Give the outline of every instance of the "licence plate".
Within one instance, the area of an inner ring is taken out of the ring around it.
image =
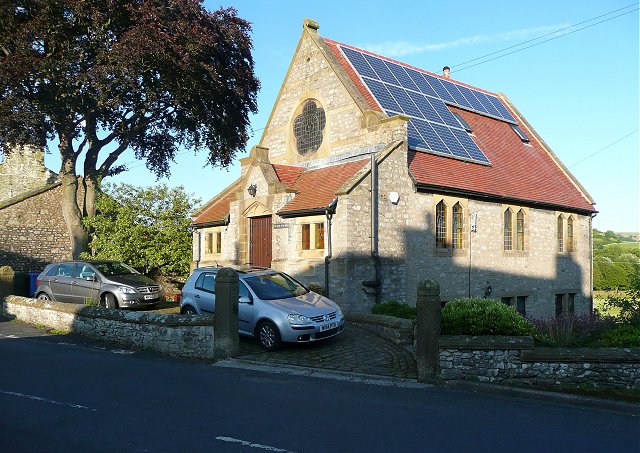
[[[334,322],[326,324],[320,326],[320,330],[321,332],[332,329],[337,327],[337,322]]]
[[[145,295],[144,298],[144,300],[151,300],[157,298],[153,295]]]

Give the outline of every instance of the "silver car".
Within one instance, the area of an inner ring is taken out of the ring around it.
[[[94,302],[99,305],[108,308],[152,308],[163,299],[164,294],[161,287],[156,282],[123,263],[115,261],[69,261],[49,264],[37,278],[36,283],[36,295],[37,299],[83,304]]]
[[[239,299],[238,304],[239,334],[255,337],[266,350],[276,350],[282,342],[311,342],[332,337],[341,333],[344,328],[345,321],[342,311],[335,302],[310,290],[285,273],[269,269],[257,268],[238,268],[239,282]],[[220,268],[212,267],[203,267],[195,270],[182,288],[181,313],[189,314],[215,313],[215,278]]]

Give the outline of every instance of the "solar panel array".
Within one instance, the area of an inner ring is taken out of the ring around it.
[[[515,120],[500,100],[495,96],[454,83],[344,46],[339,46],[343,53],[372,94],[388,115],[403,114],[409,116],[408,129],[409,146],[413,149],[420,149],[486,164],[490,162],[446,105],[448,104],[515,124]]]

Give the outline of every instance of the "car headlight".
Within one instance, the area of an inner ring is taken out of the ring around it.
[[[125,286],[119,286],[118,289],[119,292],[129,294],[133,294],[137,292],[132,288]]]
[[[307,317],[302,315],[294,314],[289,314],[287,318],[290,324],[293,325],[303,325],[310,324],[311,320]]]

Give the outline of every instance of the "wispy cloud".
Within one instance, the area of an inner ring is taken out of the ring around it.
[[[562,24],[550,25],[516,30],[488,35],[477,35],[444,42],[434,43],[414,43],[406,41],[388,41],[376,44],[371,43],[359,45],[360,47],[370,51],[376,53],[390,57],[400,57],[412,54],[428,52],[435,52],[460,47],[499,42],[505,42],[530,39],[558,31],[560,34],[562,29],[569,27],[571,24]]]

